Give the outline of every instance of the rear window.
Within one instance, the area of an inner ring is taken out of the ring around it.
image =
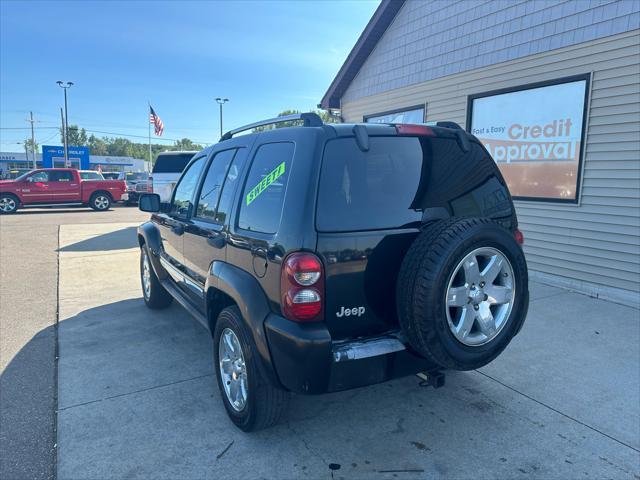
[[[148,179],[148,173],[144,172],[123,172],[119,178],[128,181],[144,181]]]
[[[196,153],[185,153],[183,154],[160,154],[157,158],[153,168],[153,173],[181,173]]]
[[[366,152],[361,151],[352,137],[332,140],[326,143],[321,171],[316,218],[316,230],[333,232],[397,228],[421,220],[422,213],[410,208],[415,196],[421,179],[423,160],[423,150],[418,137],[370,137],[370,149]]]

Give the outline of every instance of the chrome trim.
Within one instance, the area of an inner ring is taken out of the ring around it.
[[[167,272],[175,281],[180,283],[184,281],[184,275],[174,266],[167,260],[161,256],[159,258],[160,262],[163,267]]]
[[[172,278],[178,283],[182,283],[189,288],[193,290],[202,297],[204,297],[204,289],[200,285],[185,274],[163,257],[159,256],[160,262],[163,267]]]
[[[341,343],[333,346],[333,354],[334,362],[340,362],[367,358],[384,355],[395,352],[402,351],[406,349],[405,345],[397,338],[387,337],[368,340]]]

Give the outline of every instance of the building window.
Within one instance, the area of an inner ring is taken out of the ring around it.
[[[482,142],[498,165],[515,199],[574,203],[578,203],[584,140],[584,130],[590,77],[588,74],[469,96],[468,100],[467,129]]]
[[[397,110],[380,113],[365,116],[363,121],[370,123],[398,123],[417,124],[424,123],[426,119],[425,105],[417,106],[409,107]]]

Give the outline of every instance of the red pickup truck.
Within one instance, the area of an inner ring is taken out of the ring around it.
[[[122,200],[126,200],[126,183],[122,180],[81,180],[78,170],[65,168],[53,168],[49,169],[37,169],[24,174],[13,180],[0,181],[0,214],[7,214],[14,213],[19,207],[60,206],[88,206],[95,210],[100,211],[109,209],[112,203]]]

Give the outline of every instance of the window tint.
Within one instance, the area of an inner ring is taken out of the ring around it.
[[[159,154],[153,168],[153,173],[181,173],[195,154],[193,153],[175,154]]]
[[[248,174],[242,198],[239,221],[239,227],[248,230],[270,233],[275,233],[279,224],[282,210],[287,182],[294,150],[294,143],[274,143],[263,145],[258,149]]]
[[[213,220],[215,215],[216,208],[226,173],[236,151],[236,149],[216,153],[210,165],[200,193],[196,211],[196,216],[201,218]]]
[[[233,197],[240,179],[240,174],[242,171],[246,157],[244,150],[239,150],[228,170],[226,178],[223,186],[214,220],[218,223],[224,224],[230,212],[233,201]]]
[[[54,170],[49,173],[49,181],[56,182],[70,182],[74,180],[73,174],[69,171]]]
[[[49,177],[47,172],[45,171],[40,171],[29,177],[32,182],[47,182],[49,181]]]
[[[415,137],[371,137],[369,152],[361,152],[353,138],[346,138],[329,141],[325,148],[321,173],[316,220],[317,230],[322,231],[345,231],[396,228],[421,219],[421,213],[410,208],[420,183],[423,161],[423,152],[419,139]]]
[[[175,215],[184,217],[189,215],[192,205],[192,201],[200,174],[205,162],[206,157],[200,157],[191,164],[178,183],[175,188],[170,213]]]

